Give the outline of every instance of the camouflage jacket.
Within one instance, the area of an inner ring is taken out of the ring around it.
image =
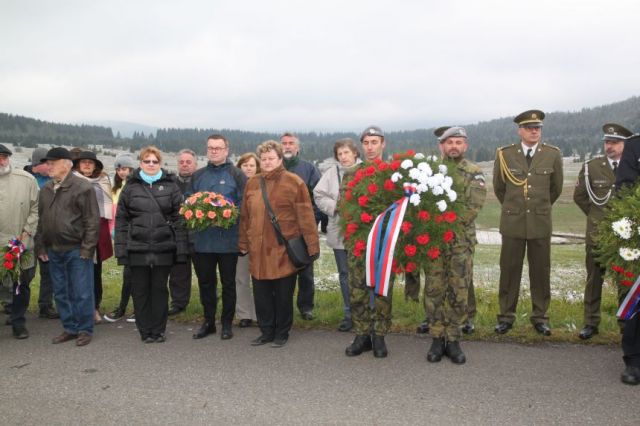
[[[458,243],[473,245],[477,244],[475,224],[475,220],[486,199],[486,188],[484,175],[481,168],[473,162],[463,158],[457,162],[457,170],[463,181],[464,194],[460,194],[463,198],[465,206],[465,210],[461,213],[460,218],[465,227],[464,238]]]
[[[530,239],[549,238],[552,232],[552,225],[551,206],[557,200],[561,193],[563,185],[563,176],[562,157],[558,148],[544,143],[539,143],[530,166],[528,166],[521,144],[519,143],[499,148],[494,162],[493,179],[494,192],[501,204],[500,231],[502,235],[513,238]]]

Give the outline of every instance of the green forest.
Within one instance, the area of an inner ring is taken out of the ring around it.
[[[159,129],[156,134],[134,133],[132,138],[123,138],[113,132],[111,128],[91,125],[74,125],[54,123],[0,112],[0,141],[26,147],[33,147],[43,144],[81,146],[101,145],[107,148],[120,148],[135,151],[145,145],[154,144],[164,151],[175,152],[183,148],[190,148],[200,154],[205,154],[205,141],[208,135],[216,133],[225,135],[231,143],[233,153],[238,154],[254,150],[258,144],[268,139],[278,139],[279,134],[264,132],[253,132],[234,129],[192,129],[170,128]],[[640,97],[635,96],[623,101],[574,112],[549,112],[544,122],[543,140],[560,148],[565,156],[575,155],[583,159],[598,153],[601,148],[601,128],[604,123],[611,122],[619,123],[635,132],[640,131]],[[478,123],[465,125],[469,136],[469,158],[475,161],[493,160],[496,147],[517,142],[516,128],[511,116]],[[391,132],[387,132],[386,137],[389,152],[411,149],[423,152],[429,152],[437,149],[437,143],[431,128]],[[332,155],[333,142],[339,138],[347,137],[358,138],[358,134],[345,132],[326,133],[307,132],[298,134],[304,157],[310,160],[318,161]],[[465,123],[441,123],[446,126]]]

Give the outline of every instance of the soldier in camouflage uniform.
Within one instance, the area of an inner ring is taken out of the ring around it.
[[[472,263],[474,247],[477,243],[475,229],[475,219],[486,198],[485,180],[481,168],[463,157],[467,149],[467,134],[463,127],[450,127],[439,138],[440,143],[439,147],[443,157],[457,162],[457,172],[462,176],[464,193],[460,195],[466,207],[458,218],[465,227],[462,235],[457,235],[454,243],[445,249],[441,257],[435,262],[425,282],[425,290],[424,301],[433,341],[427,355],[427,361],[432,362],[439,362],[444,354],[457,364],[465,363],[466,358],[459,345],[462,324],[467,318],[467,302],[472,274]]]
[[[347,356],[356,356],[365,351],[373,350],[375,357],[380,358],[386,357],[388,353],[384,338],[391,326],[391,319],[393,284],[393,279],[390,283],[387,296],[374,295],[373,307],[370,303],[373,292],[366,284],[364,264],[363,259],[357,259],[349,252],[349,277],[350,299],[353,324],[356,336],[351,345],[346,348],[345,352]],[[385,145],[384,133],[378,126],[370,126],[363,131],[360,139],[364,154],[365,162],[359,167],[365,167],[367,163],[382,158]],[[350,175],[345,174],[342,182],[347,182],[351,179]]]
[[[621,158],[626,138],[632,135],[631,131],[617,124],[610,123],[603,126],[604,135],[603,139],[605,156],[600,156],[585,162],[579,174],[573,197],[575,202],[587,216],[587,227],[585,240],[587,279],[584,295],[584,328],[580,331],[579,336],[583,340],[588,339],[598,333],[598,326],[600,322],[600,309],[602,289],[605,268],[596,261],[593,253],[595,248],[594,237],[598,223],[605,217],[605,208],[615,188],[615,174]]]
[[[515,117],[514,122],[519,126],[518,133],[522,142],[498,148],[494,167],[493,178],[494,192],[501,204],[500,232],[502,236],[500,263],[499,301],[500,311],[495,332],[502,335],[512,328],[516,312],[522,275],[523,260],[526,250],[529,267],[531,297],[533,312],[530,318],[536,331],[545,336],[552,334],[548,322],[547,310],[550,303],[550,243],[552,230],[551,207],[561,194],[563,183],[562,157],[558,148],[541,142],[542,124],[545,114],[538,110],[528,110]]]

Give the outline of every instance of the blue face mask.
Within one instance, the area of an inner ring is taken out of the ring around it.
[[[162,177],[162,170],[160,170],[157,174],[153,175],[147,175],[144,171],[140,170],[140,176],[143,181],[151,185],[152,184],[157,181]]]

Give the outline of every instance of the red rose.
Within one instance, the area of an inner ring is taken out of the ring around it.
[[[358,202],[359,206],[364,208],[369,200],[368,197],[363,195],[358,198]]]
[[[357,228],[358,228],[358,224],[354,223],[348,223],[346,227],[346,232],[350,233],[351,234],[355,232],[356,232]]]
[[[390,168],[392,171],[396,171],[400,168],[401,162],[401,161],[396,159],[390,164]]]
[[[453,240],[455,235],[454,235],[453,231],[449,230],[448,230],[444,233],[443,238],[444,242],[447,243],[451,242]]]
[[[425,233],[425,234],[418,235],[416,238],[417,243],[421,245],[427,245],[430,240],[430,239],[429,235]]]
[[[415,245],[406,245],[404,249],[405,254],[410,257],[412,257],[416,255],[417,249]]]
[[[427,251],[427,256],[434,260],[438,258],[440,254],[440,250],[437,247],[433,247]]]
[[[387,170],[389,168],[389,164],[385,162],[380,162],[378,165],[378,170],[381,171]]]
[[[635,274],[630,271],[626,271],[624,274],[625,276],[629,278],[633,278]]]
[[[429,221],[430,217],[430,215],[428,211],[420,210],[418,213],[418,219],[423,222],[425,222]]]
[[[7,252],[8,253],[5,253],[4,257],[7,261],[11,261],[15,258],[14,257],[11,253],[12,252]]]
[[[376,172],[376,168],[373,166],[368,166],[365,170],[365,172],[364,172],[366,176],[371,176],[375,174]]]
[[[355,173],[355,178],[359,180],[363,178],[364,176],[364,170],[362,169],[358,169]]]
[[[347,184],[347,185],[349,188],[353,188],[357,185],[358,181],[357,183],[356,179],[354,179],[350,181]]]
[[[411,231],[412,225],[411,223],[407,221],[403,221],[401,225],[401,229],[404,234],[408,234]]]
[[[5,261],[3,265],[5,269],[10,270],[12,270],[14,267],[14,263],[10,261]]]
[[[354,249],[357,250],[364,250],[366,247],[366,242],[363,240],[358,240],[355,242]]]
[[[378,187],[377,185],[372,183],[373,184],[369,184],[367,187],[368,192],[373,195],[374,194],[378,191]]]
[[[401,154],[400,153],[397,153],[393,154],[393,159],[395,160],[399,160],[401,158]]]
[[[436,215],[436,217],[434,219],[436,223],[441,223],[444,219],[445,218],[441,215]]]
[[[377,166],[378,165],[383,162],[382,161],[380,158],[377,158],[373,160],[373,164],[374,162]]]
[[[405,272],[410,273],[415,271],[416,269],[416,264],[412,262],[407,262],[407,264],[405,266]]]
[[[347,201],[351,201],[353,197],[352,193],[352,189],[350,188],[346,190],[344,196]]]
[[[370,223],[373,219],[373,217],[372,216],[365,212],[362,212],[360,216],[360,220],[364,223]]]
[[[619,283],[624,286],[629,287],[633,285],[633,282],[628,280],[623,280]]]
[[[620,267],[614,264],[612,264],[611,269],[616,272],[619,273],[623,272],[623,269]]]
[[[443,214],[443,220],[449,223],[453,223],[457,218],[457,217],[456,213],[452,211],[448,211]]]
[[[14,253],[19,253],[20,251],[20,247],[18,246],[14,246],[11,248],[11,252]]]
[[[406,154],[409,156],[413,156],[415,155],[415,151],[411,149],[410,149],[406,151]]]
[[[386,179],[388,180],[385,180],[383,187],[386,191],[391,191],[395,190],[395,185],[390,179]]]

